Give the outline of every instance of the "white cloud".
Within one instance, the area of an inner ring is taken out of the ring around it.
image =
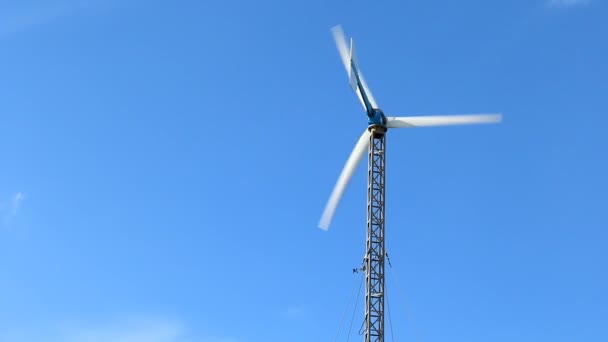
[[[587,5],[592,1],[590,0],[548,0],[548,5],[552,7],[562,7],[560,8],[579,6],[583,5]]]

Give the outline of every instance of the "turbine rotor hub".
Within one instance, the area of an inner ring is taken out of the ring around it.
[[[368,115],[368,124],[371,125],[375,125],[386,126],[387,120],[382,110],[374,107]]]

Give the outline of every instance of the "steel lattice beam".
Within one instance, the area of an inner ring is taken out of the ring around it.
[[[385,140],[386,128],[382,126],[370,126],[371,133],[368,155],[367,238],[365,262],[366,288],[365,342],[384,342],[384,290],[385,222]]]

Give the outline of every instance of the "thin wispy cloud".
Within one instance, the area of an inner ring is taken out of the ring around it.
[[[1,209],[3,222],[5,226],[8,225],[13,218],[18,215],[19,212],[25,199],[25,194],[22,192],[15,192],[11,197],[7,204],[1,202],[0,209]]]
[[[38,329],[45,332],[36,334],[35,330],[25,335],[21,333],[12,335],[0,335],[0,341],[23,342],[32,342],[36,341],[55,342],[170,342],[239,342],[235,339],[229,337],[195,336],[182,321],[165,317],[139,315],[135,316],[116,318],[102,322],[64,322],[60,324],[56,324],[50,329]]]
[[[13,195],[11,213],[12,215],[16,215],[18,211],[21,206],[21,204],[25,198],[25,194],[22,192],[18,192]]]
[[[560,8],[568,8],[578,6],[588,5],[592,1],[590,0],[548,0],[547,4],[551,7]]]
[[[9,10],[3,13],[0,18],[0,38],[41,25],[45,24],[60,16],[68,12],[68,7],[64,4],[50,4],[41,5],[35,8],[26,8]]]
[[[76,328],[75,331],[68,333],[64,341],[67,342],[104,342],[108,341],[123,342],[186,342],[186,338],[184,328],[181,323],[174,320],[146,319],[144,320],[138,320],[130,322],[121,322],[99,327],[86,327]]]
[[[291,306],[290,308],[289,306],[285,312],[285,316],[292,319],[301,317],[305,315],[306,311],[304,307],[300,306]]]
[[[191,342],[238,342],[240,341],[235,338],[229,337],[205,337],[198,340]]]
[[[33,4],[28,4],[15,7],[10,7],[7,5],[0,5],[0,38],[48,24],[74,12],[92,5],[99,6],[107,0],[49,0]]]

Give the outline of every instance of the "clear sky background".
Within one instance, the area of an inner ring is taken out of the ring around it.
[[[345,160],[368,121],[350,87],[329,29],[338,23],[357,42],[359,62],[376,99],[388,116],[503,112],[503,124],[395,130],[388,132],[387,247],[395,274],[387,268],[387,289],[395,341],[468,342],[608,341],[608,160],[608,44],[608,4],[604,0],[431,1],[266,1],[21,0],[0,2],[0,143],[3,149],[0,188],[0,342],[201,342],[334,341],[357,277],[352,271],[362,260],[365,242],[366,163],[358,169],[327,233],[317,228],[321,213]],[[362,295],[354,316],[350,340],[357,341],[362,318]],[[346,341],[355,302],[352,298],[337,341]]]

